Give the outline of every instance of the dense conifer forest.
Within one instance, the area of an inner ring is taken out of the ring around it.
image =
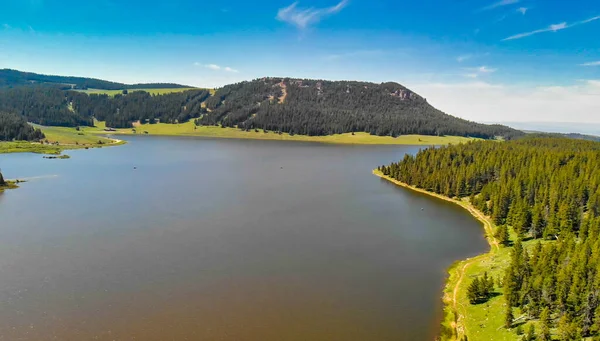
[[[527,320],[534,320],[538,322],[537,340],[579,340],[583,337],[595,336],[594,341],[600,337],[600,143],[562,138],[530,137],[502,143],[486,141],[422,150],[416,156],[406,155],[402,161],[378,168],[387,176],[423,189],[450,197],[469,198],[472,204],[492,218],[498,228],[496,236],[507,247],[511,247],[511,262],[500,282],[507,305],[506,315],[507,328],[513,320],[513,308],[519,307]],[[485,298],[479,282],[468,290],[473,301]],[[518,237],[514,240],[508,240],[507,229],[513,229]],[[525,248],[522,243],[527,239],[533,247]]]
[[[132,123],[139,121],[143,123],[171,123],[186,122],[191,119],[200,117],[207,110],[201,105],[211,94],[206,90],[190,90],[182,92],[177,92],[161,95],[152,95],[143,91],[138,91],[112,97],[106,95],[86,94],[71,91],[67,92],[67,98],[72,104],[73,109],[82,117],[95,118],[102,121],[106,121],[107,126],[115,128],[125,128],[132,127]]]
[[[35,141],[43,139],[46,136],[38,129],[33,128],[22,116],[0,112],[0,141],[24,140],[29,141]]]
[[[209,112],[197,120],[197,124],[212,125],[221,124],[228,127],[239,127],[243,129],[261,129],[305,135],[326,135],[351,132],[365,132],[381,136],[395,136],[409,134],[469,136],[484,138],[492,138],[502,136],[508,139],[522,135],[521,132],[504,126],[479,124],[447,115],[428,104],[425,99],[408,89],[397,83],[386,83],[378,84],[363,82],[331,81],[279,78],[265,78],[226,86],[220,89],[206,103]]]
[[[0,89],[0,110],[21,115],[31,122],[45,125],[75,127],[93,125],[93,118],[106,122],[108,127],[119,128],[132,127],[133,123],[181,123],[194,119],[197,125],[217,125],[225,127],[236,127],[244,130],[257,129],[294,134],[323,136],[340,133],[365,132],[380,136],[395,136],[411,134],[468,136],[489,139],[500,137],[510,139],[523,135],[520,131],[504,126],[479,124],[447,115],[429,105],[425,99],[397,83],[334,82],[330,81],[265,78],[229,85],[217,90],[213,96],[206,90],[199,89],[160,95],[154,95],[141,91],[120,94],[115,96],[88,94],[76,91],[65,90],[63,85],[51,85],[25,86]],[[113,87],[105,83],[104,88]]]
[[[9,112],[23,116],[30,122],[50,126],[65,126],[69,127],[82,126],[89,126],[93,125],[93,120],[91,116],[87,115],[83,115],[74,111],[69,98],[69,94],[76,96],[88,96],[75,92],[66,92],[57,87],[51,86],[44,86],[40,87],[22,87],[0,90],[0,111]]]

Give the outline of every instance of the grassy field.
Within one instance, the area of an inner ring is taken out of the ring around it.
[[[123,144],[124,142],[97,136],[96,134],[91,134],[84,131],[78,131],[74,128],[58,127],[49,127],[34,125],[36,128],[40,128],[46,136],[45,143],[20,141],[14,142],[0,142],[0,153],[9,153],[28,152],[46,154],[60,154],[63,150],[87,148],[93,148]]]
[[[63,146],[69,145],[76,146],[90,147],[105,144],[111,144],[113,141],[109,139],[92,134],[87,133],[84,131],[78,131],[74,128],[60,127],[42,127],[34,125],[37,128],[41,128],[46,137],[46,140],[52,143],[57,143]]]
[[[515,319],[520,321],[512,329],[505,329],[504,320],[506,307],[501,287],[497,284],[503,278],[505,270],[509,265],[511,248],[499,246],[493,235],[496,228],[490,219],[471,205],[467,199],[461,201],[452,199],[410,186],[390,178],[375,169],[374,174],[397,185],[455,203],[469,211],[473,216],[482,222],[487,239],[490,245],[490,252],[475,257],[457,262],[449,270],[449,275],[443,296],[445,317],[443,322],[441,339],[447,341],[462,341],[465,336],[471,341],[516,341],[521,339],[516,333],[516,327],[520,322],[524,330],[528,329],[528,324],[535,324],[537,331],[539,329],[536,321],[519,320],[522,315],[516,308],[514,312]],[[482,276],[486,272],[493,277],[495,284],[495,292],[500,294],[481,304],[471,305],[467,297],[467,289],[473,278]],[[538,241],[528,241],[523,243],[524,247],[530,250]],[[516,236],[511,230],[511,240],[515,240]]]
[[[435,136],[413,135],[406,135],[395,138],[374,136],[366,133],[356,133],[353,135],[350,133],[325,136],[314,136],[279,134],[272,132],[265,133],[260,129],[257,133],[253,130],[247,132],[234,128],[223,128],[215,126],[201,126],[197,127],[191,120],[190,122],[179,124],[145,124],[135,128],[135,133],[133,129],[117,129],[116,134],[139,134],[145,135],[145,131],[150,135],[202,136],[207,137],[250,139],[315,142],[345,144],[393,144],[416,145],[434,145],[455,144],[467,142],[473,140],[472,138],[449,136],[439,137]],[[96,128],[85,128],[84,131],[92,133],[100,133],[104,127],[103,122],[97,122]]]
[[[7,153],[14,153],[27,152],[45,154],[60,154],[64,148],[59,147],[61,146],[47,145],[38,143],[34,143],[23,141],[17,141],[15,142],[0,142],[0,154]]]
[[[197,89],[198,88],[160,88],[158,89],[128,89],[128,92],[143,91],[147,92],[154,95],[161,95],[171,93],[180,92]],[[122,94],[122,90],[113,90],[91,89],[85,90],[76,90],[82,92],[89,94],[106,94],[110,96],[114,96],[118,94]],[[214,93],[214,90],[210,89],[211,94]]]

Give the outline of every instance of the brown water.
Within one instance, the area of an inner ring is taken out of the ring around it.
[[[372,175],[371,168],[401,159],[405,153],[415,153],[418,148],[398,146],[340,146],[319,144],[150,137],[131,137],[125,146],[94,150],[70,151],[71,160],[46,160],[35,154],[0,155],[0,167],[7,178],[33,178],[20,188],[0,194],[0,340],[166,340],[297,341],[432,340],[437,331],[441,310],[441,294],[448,267],[455,261],[487,250],[480,225],[468,213],[451,204],[396,187]]]

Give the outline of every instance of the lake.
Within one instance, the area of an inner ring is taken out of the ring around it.
[[[457,261],[489,250],[479,223],[458,206],[395,186],[371,174],[372,168],[402,159],[405,153],[417,153],[419,146],[352,146],[268,141],[132,136],[127,145],[100,149],[69,151],[70,160],[47,160],[36,154],[0,154],[0,167],[6,178],[26,178],[30,181],[0,195],[0,340],[163,340],[299,341],[432,340],[439,330],[442,291],[448,266]]]

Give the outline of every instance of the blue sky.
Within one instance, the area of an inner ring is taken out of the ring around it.
[[[385,1],[381,0],[219,1],[174,0],[157,2],[133,0],[125,2],[112,0],[81,1],[63,0],[0,0],[0,66],[42,73],[87,76],[125,82],[176,82],[198,86],[217,86],[236,81],[266,76],[281,76],[399,82],[418,92],[439,108],[454,115],[480,121],[547,121],[600,122],[600,2],[589,0],[458,0]]]

